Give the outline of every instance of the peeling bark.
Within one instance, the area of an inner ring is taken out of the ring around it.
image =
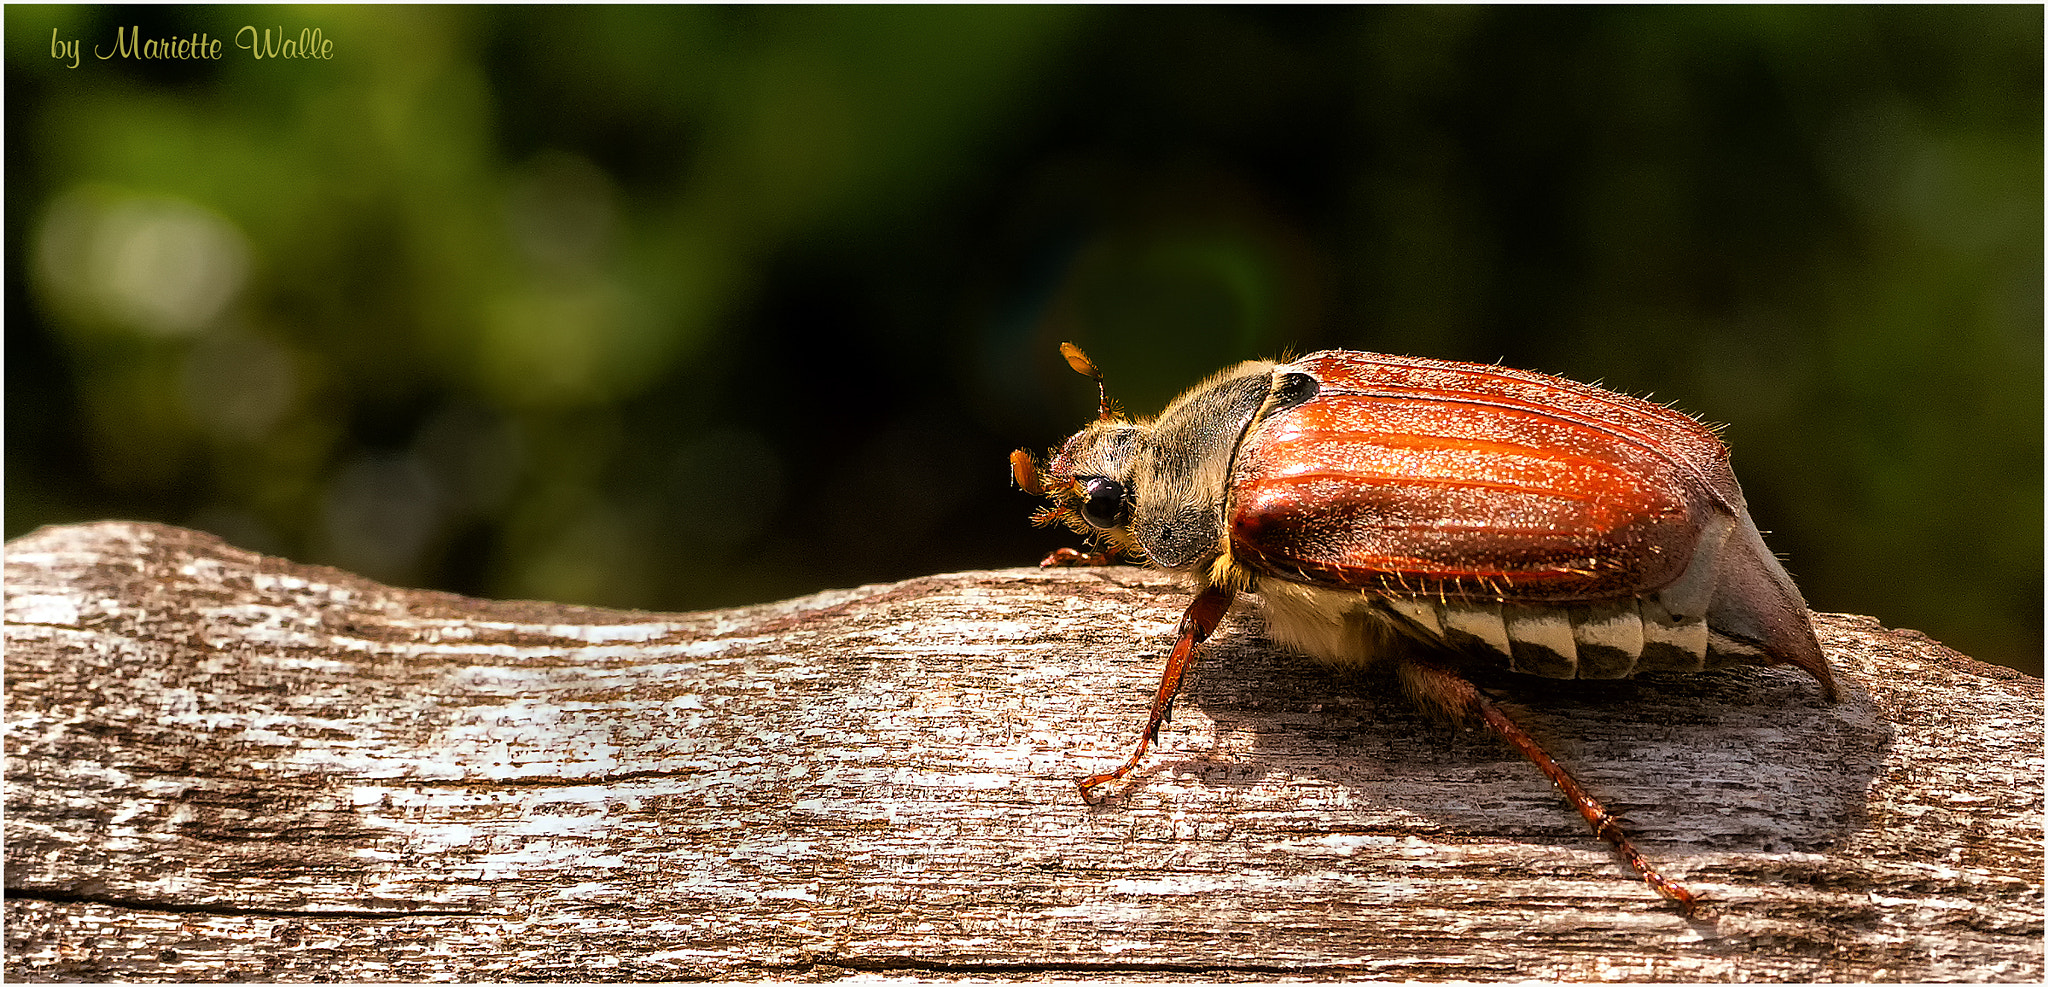
[[[1360,976],[1399,979],[2040,981],[2042,977],[2042,684],[1860,616],[1819,615],[1820,638],[1844,685],[1844,701],[1827,708],[1801,672],[1748,669],[1602,685],[1505,680],[1483,684],[1627,823],[1651,860],[1708,900],[1699,919],[1681,919],[1597,840],[1538,773],[1492,737],[1423,720],[1379,681],[1342,679],[1262,641],[1249,607],[1224,622],[1136,782],[1099,807],[1082,804],[1072,782],[1129,750],[1186,592],[1141,569],[969,571],[704,614],[635,613],[394,589],[339,571],[263,557],[175,527],[112,523],[45,529],[6,546],[6,975],[15,980],[823,979],[865,971],[929,977],[1185,979]]]

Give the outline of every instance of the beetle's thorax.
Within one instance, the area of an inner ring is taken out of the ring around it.
[[[1175,571],[1203,571],[1226,547],[1225,515],[1231,465],[1244,431],[1268,396],[1274,363],[1250,360],[1219,373],[1177,397],[1157,418],[1145,424],[1135,451],[1131,489],[1134,493],[1129,533],[1155,565]]]

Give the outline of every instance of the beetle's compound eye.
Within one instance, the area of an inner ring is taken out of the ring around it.
[[[1094,528],[1105,529],[1121,527],[1128,519],[1129,510],[1125,497],[1125,489],[1122,484],[1104,477],[1089,477],[1083,479],[1083,497],[1080,507],[1083,518]]]

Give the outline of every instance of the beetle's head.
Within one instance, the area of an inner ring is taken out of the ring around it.
[[[1136,455],[1145,428],[1128,420],[1113,407],[1101,385],[1101,374],[1077,346],[1063,342],[1061,350],[1074,370],[1097,380],[1100,396],[1099,417],[1054,450],[1043,465],[1027,450],[1019,449],[1010,454],[1015,485],[1029,493],[1049,498],[1053,503],[1034,512],[1033,523],[1042,526],[1063,524],[1080,534],[1092,536],[1106,551],[1141,560],[1145,554],[1127,530],[1135,498],[1134,479]]]

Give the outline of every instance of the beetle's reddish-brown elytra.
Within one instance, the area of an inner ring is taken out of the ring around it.
[[[1053,501],[1033,517],[1092,537],[1098,551],[1058,550],[1044,565],[1103,564],[1119,554],[1191,576],[1196,588],[1136,749],[1121,767],[1080,780],[1083,793],[1132,771],[1156,737],[1194,654],[1243,591],[1257,595],[1275,640],[1341,668],[1389,664],[1420,706],[1454,719],[1483,721],[1538,767],[1655,889],[1691,914],[1695,897],[1648,866],[1609,813],[1533,740],[1483,696],[1464,674],[1476,662],[1551,678],[1619,679],[1647,671],[1690,671],[1730,664],[1791,664],[1810,674],[1829,703],[1837,692],[1800,594],[1751,519],[1720,439],[1695,419],[1654,403],[1565,379],[1502,367],[1347,351],[1324,351],[1284,364],[1253,360],[1218,373],[1175,399],[1157,418],[1132,420],[1114,410],[1096,366],[1070,342],[1060,348],[1072,368],[1099,383],[1099,416],[1041,462],[1023,449],[1010,457],[1017,486]]]

